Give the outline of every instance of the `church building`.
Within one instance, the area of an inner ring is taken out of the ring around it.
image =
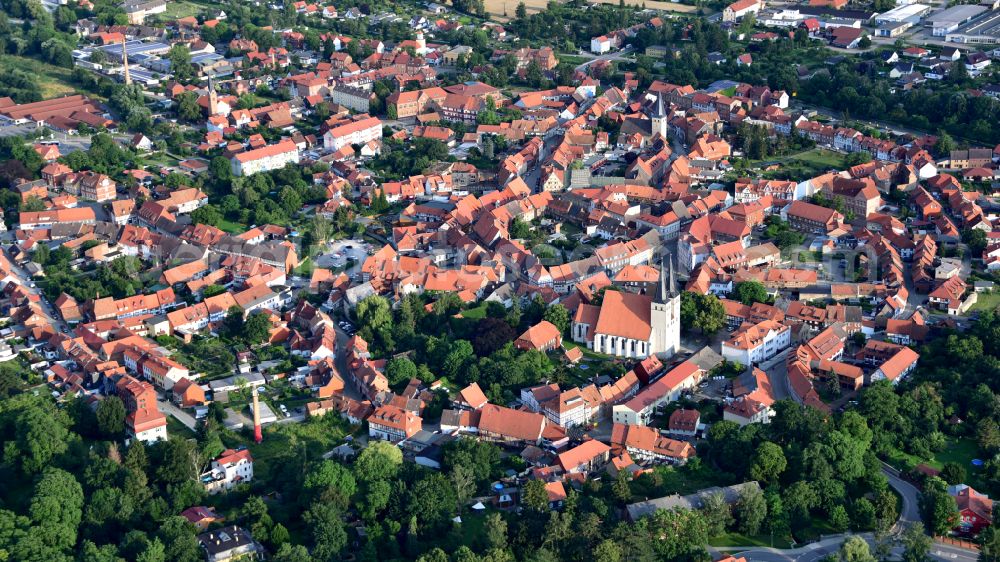
[[[572,337],[575,342],[586,343],[588,348],[596,352],[627,358],[644,358],[650,355],[669,357],[676,353],[680,345],[680,295],[676,289],[672,262],[661,265],[659,284],[656,297],[613,290],[606,290],[601,305],[581,304],[577,310],[572,323]]]

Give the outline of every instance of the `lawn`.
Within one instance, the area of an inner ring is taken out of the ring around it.
[[[486,315],[486,305],[484,304],[479,306],[465,310],[461,311],[461,314],[463,318],[474,320],[478,320],[484,318]]]
[[[842,154],[826,149],[816,148],[811,150],[797,154],[787,159],[790,161],[801,162],[816,168],[825,169],[842,167]]]
[[[167,431],[172,436],[177,436],[186,439],[191,439],[196,438],[195,433],[182,423],[171,415],[166,416],[167,422]]]
[[[202,12],[204,8],[191,2],[182,0],[169,2],[168,1],[166,10],[160,17],[164,20],[174,20],[191,16],[196,16]]]
[[[953,462],[963,467],[968,475],[967,484],[976,487],[982,487],[986,484],[983,480],[980,470],[971,465],[971,461],[978,457],[978,446],[973,439],[965,438],[959,439],[950,437],[945,449],[937,453],[930,459],[924,459],[899,451],[889,457],[886,461],[891,465],[901,470],[909,470],[922,463],[939,470],[943,467],[945,463]]]
[[[299,265],[295,270],[295,274],[300,276],[307,277],[311,276],[314,269],[315,269],[315,265],[313,262],[311,257],[306,257]]]
[[[237,233],[241,233],[246,231],[246,226],[242,224],[227,220],[223,218],[217,226],[220,229],[228,233],[232,234]]]
[[[941,469],[946,462],[956,462],[968,471],[972,469],[971,460],[977,457],[978,447],[974,440],[949,438],[948,444],[944,450],[935,454],[932,459],[923,459],[913,455],[898,451],[890,460],[890,464],[902,470],[910,469],[919,464],[923,463],[936,469]]]
[[[252,428],[246,428],[240,432],[222,431],[222,440],[227,447],[235,447],[243,444],[248,447],[255,461],[255,476],[264,481],[269,481],[271,472],[285,470],[282,464],[289,454],[301,454],[310,459],[318,459],[324,453],[339,445],[348,433],[345,422],[335,415],[298,423],[293,422],[272,424],[264,428],[263,441],[259,444],[252,442]]]
[[[935,468],[939,468],[949,462],[955,462],[966,468],[966,470],[971,470],[971,461],[978,456],[978,445],[971,439],[952,440],[946,449],[938,453],[932,463]]]
[[[797,256],[798,261],[804,263],[813,263],[822,261],[822,253],[818,252],[806,251],[800,251]]]
[[[769,535],[744,535],[736,532],[732,532],[713,538],[709,541],[710,546],[722,547],[731,546],[766,547],[780,548],[783,549],[791,548],[791,545],[787,537],[772,537]]]
[[[583,346],[571,341],[563,340],[563,346],[567,349],[580,348],[583,354],[585,360],[596,361],[614,360],[615,358],[609,355],[599,353],[589,349],[585,346]]]
[[[560,54],[556,56],[560,62],[569,64],[575,66],[582,64],[590,60],[589,58],[576,55],[566,54]]]
[[[11,55],[0,55],[0,75],[6,75],[16,68],[35,76],[43,98],[47,99],[72,94],[82,90],[72,82],[71,75],[72,69],[52,65],[35,59]]]
[[[977,296],[977,302],[972,306],[972,310],[994,310],[1000,307],[1000,292],[995,292],[993,293],[979,293]]]
[[[823,518],[813,517],[811,520],[810,525],[802,530],[795,533],[798,542],[803,543],[812,542],[819,539],[821,535],[827,535],[836,534],[838,531],[832,527],[831,523]]]

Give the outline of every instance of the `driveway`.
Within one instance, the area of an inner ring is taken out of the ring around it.
[[[192,431],[196,431],[197,423],[195,418],[169,401],[158,396],[157,400],[157,404],[161,412],[172,416]]]

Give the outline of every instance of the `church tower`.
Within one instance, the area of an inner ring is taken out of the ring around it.
[[[651,119],[651,128],[650,135],[654,136],[658,134],[665,139],[667,138],[668,122],[668,114],[662,93],[657,93],[657,100],[652,112]]]
[[[673,259],[671,255],[670,260],[662,259],[658,291],[650,305],[650,322],[652,330],[650,354],[672,356],[678,352],[680,345],[680,293],[677,291],[674,276]]]
[[[215,116],[218,112],[218,96],[214,86],[211,73],[209,76],[208,85],[209,111],[209,116]]]

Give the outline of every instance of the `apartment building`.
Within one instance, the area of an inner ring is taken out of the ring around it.
[[[362,145],[382,138],[382,122],[376,117],[368,117],[358,120],[349,122],[332,127],[323,136],[324,148],[328,151],[336,151],[346,146],[353,145]]]
[[[257,173],[279,169],[290,163],[299,163],[299,150],[296,144],[290,139],[285,139],[278,143],[247,151],[234,155],[231,160],[231,168],[234,176],[248,176]]]

